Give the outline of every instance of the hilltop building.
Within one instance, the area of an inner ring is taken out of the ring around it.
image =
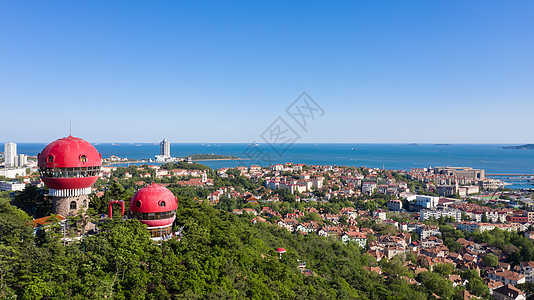
[[[82,139],[69,136],[68,137],[57,140],[47,145],[38,156],[38,165],[41,178],[44,183],[49,189],[49,195],[52,196],[52,213],[60,215],[64,217],[76,215],[80,209],[87,209],[90,201],[88,196],[91,192],[91,186],[97,181],[101,167],[101,155],[94,146]]]
[[[129,206],[129,217],[137,219],[142,223],[148,226],[148,230],[152,236],[152,238],[157,240],[166,239],[172,235],[172,225],[176,217],[177,205],[177,199],[170,190],[157,184],[152,184],[141,189],[131,198]]]

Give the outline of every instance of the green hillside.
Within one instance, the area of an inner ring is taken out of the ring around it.
[[[408,284],[405,278],[398,277],[406,272],[400,261],[393,260],[382,264],[382,269],[389,274],[388,279],[366,271],[361,266],[374,263],[370,256],[360,254],[359,247],[352,245],[346,246],[337,241],[313,236],[291,235],[287,230],[265,223],[252,224],[249,216],[236,216],[190,200],[183,198],[179,200],[178,225],[184,226],[182,241],[172,240],[159,245],[152,243],[143,225],[136,220],[122,220],[106,221],[100,225],[101,233],[86,238],[85,244],[79,241],[64,247],[59,237],[49,232],[34,238],[28,225],[29,217],[3,200],[0,205],[0,298],[23,299],[280,299],[425,299],[431,294],[421,286]],[[310,275],[301,274],[298,261],[305,262]],[[288,250],[281,258],[273,250],[279,246]]]

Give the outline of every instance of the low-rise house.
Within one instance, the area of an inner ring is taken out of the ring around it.
[[[525,276],[525,278],[526,282],[531,283],[533,283],[534,281],[534,261],[530,261],[526,262],[522,262],[518,265],[519,269],[519,273]]]
[[[416,231],[418,233],[420,240],[425,239],[431,236],[440,235],[441,233],[439,230],[438,226],[430,225],[423,225],[425,226],[418,227]]]
[[[381,219],[381,220],[385,220],[386,218],[386,212],[380,209],[373,212],[373,217],[377,217]]]
[[[500,281],[504,283],[505,285],[508,284],[516,285],[518,284],[525,283],[527,278],[523,275],[515,272],[514,271],[498,269],[499,270],[492,271],[487,274],[488,279]]]
[[[287,222],[283,220],[279,220],[277,223],[278,226],[285,228],[291,232],[293,232],[294,228],[292,224],[288,224]]]
[[[493,295],[494,299],[499,300],[525,300],[526,298],[526,294],[512,285],[508,284],[504,285],[504,286],[497,288],[493,291]]]
[[[310,222],[306,222],[298,224],[295,229],[296,231],[309,233],[311,232],[315,232],[320,229],[319,224],[318,226],[317,222],[311,221]]]
[[[398,255],[404,255],[405,251],[403,248],[399,247],[386,247],[384,250],[385,253],[384,253],[387,258],[390,259]]]
[[[447,275],[447,279],[453,283],[453,287],[455,287],[459,285],[463,285],[465,284],[465,280],[462,279],[459,275],[453,274],[448,276]]]
[[[249,213],[255,215],[257,215],[257,213],[255,209],[249,208],[244,208],[242,209],[235,209],[232,211],[234,214],[238,214]]]
[[[352,232],[347,232],[341,235],[341,238],[342,242],[346,244],[350,242],[356,242],[361,248],[365,248],[367,243],[367,238],[365,233],[354,231],[350,231]]]
[[[387,208],[391,211],[398,211],[402,210],[402,201],[398,199],[392,199],[387,202]]]
[[[431,236],[427,238],[420,241],[421,246],[424,248],[428,248],[440,245],[444,244],[442,243],[444,242],[440,239],[434,236]]]

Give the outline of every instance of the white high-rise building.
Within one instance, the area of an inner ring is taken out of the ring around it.
[[[171,157],[170,152],[170,142],[168,142],[165,138],[160,144],[160,156],[162,156],[165,158],[169,158]]]
[[[16,144],[14,143],[5,143],[4,147],[5,157],[5,167],[8,168],[16,167],[17,163],[18,163],[17,158],[17,151]]]
[[[19,154],[18,157],[18,162],[17,166],[19,167],[23,167],[27,165],[28,163],[27,157],[28,157],[27,155],[23,154]]]

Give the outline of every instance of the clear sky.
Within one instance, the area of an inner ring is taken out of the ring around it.
[[[458,143],[533,143],[534,137],[534,1],[308,1],[0,1],[0,142],[48,142],[67,135],[70,121],[73,135],[94,142],[160,142],[164,137],[173,142],[242,142],[261,141],[259,137],[278,116],[287,117],[284,110],[305,90],[324,110],[324,116],[311,122],[299,142]]]

